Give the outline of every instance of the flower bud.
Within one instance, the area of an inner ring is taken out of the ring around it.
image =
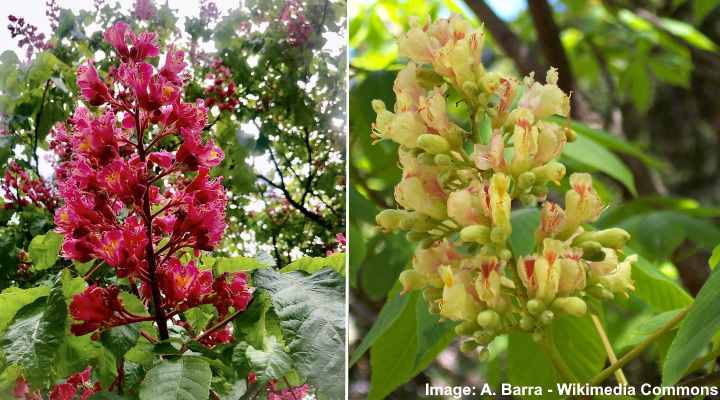
[[[560,268],[560,276],[558,290],[558,295],[566,295],[574,293],[584,289],[586,285],[586,272],[585,267],[580,263],[582,262],[569,258],[563,258],[556,261]]]
[[[553,310],[560,312],[564,312],[573,316],[580,317],[584,315],[587,311],[587,305],[584,300],[578,297],[561,297],[555,299],[552,305]]]
[[[479,330],[474,333],[473,337],[475,341],[479,344],[483,346],[485,346],[492,342],[495,336],[493,333],[487,330]]]
[[[519,197],[521,203],[526,207],[533,206],[537,203],[537,199],[534,195],[530,194],[524,194]]]
[[[618,250],[622,249],[630,238],[630,234],[626,231],[620,228],[611,228],[606,230],[585,232],[576,237],[573,242],[574,245],[579,245],[585,242],[591,241],[599,243],[603,247],[609,247]]]
[[[460,346],[460,351],[464,353],[468,353],[473,351],[477,349],[478,345],[478,343],[473,340],[466,340],[468,341],[463,341]]]
[[[450,146],[447,140],[443,137],[439,135],[431,134],[423,134],[418,137],[416,142],[417,146],[429,153],[434,154],[441,154],[446,153],[450,150]]]
[[[386,231],[391,231],[399,228],[403,219],[407,214],[405,211],[392,209],[387,209],[382,211],[376,215],[376,223]]]
[[[454,331],[459,336],[469,336],[473,334],[481,328],[473,321],[464,321],[459,324],[455,326]]]
[[[601,261],[604,257],[603,248],[601,244],[597,242],[593,241],[586,241],[579,244],[578,247],[582,249],[583,253],[582,257],[587,260],[594,261]]]
[[[550,310],[545,310],[541,314],[540,313],[539,320],[542,325],[549,325],[555,317],[554,313]]]
[[[460,231],[460,237],[463,242],[474,242],[478,243],[483,244],[489,243],[490,239],[490,230],[487,226],[481,225],[471,225],[464,228]]]
[[[414,270],[405,270],[400,273],[399,280],[403,288],[401,294],[407,293],[413,290],[420,289],[424,288],[427,284],[427,279],[421,274]]]
[[[417,156],[417,158],[418,162],[422,165],[427,166],[434,166],[435,164],[435,159],[434,155],[427,153],[422,153]]]
[[[375,99],[371,101],[372,108],[378,115],[382,112],[387,110],[386,107],[385,103],[381,100],[377,99]]]
[[[452,164],[452,160],[450,156],[446,154],[439,154],[435,155],[434,160],[435,164],[439,166],[449,166]]]
[[[521,174],[518,178],[518,188],[520,191],[524,191],[530,188],[535,184],[536,178],[535,174],[529,171]]]
[[[532,173],[534,173],[536,177],[536,181],[538,185],[544,185],[548,182],[552,182],[559,186],[561,181],[565,174],[566,170],[564,165],[556,161],[552,161],[540,166],[532,169]]]
[[[489,310],[484,310],[480,312],[477,316],[476,321],[479,326],[483,328],[493,329],[497,329],[500,325],[500,316],[496,311],[488,309]]]
[[[486,347],[484,348],[482,348],[478,354],[478,360],[483,363],[489,361],[490,359],[490,352],[488,348]]]
[[[531,315],[536,316],[540,315],[546,308],[544,303],[541,301],[537,299],[531,299],[526,303],[526,307],[528,311]]]
[[[601,300],[610,300],[614,299],[613,293],[603,287],[599,285],[594,285],[586,288],[586,292],[590,295],[597,298]]]
[[[522,330],[529,331],[533,330],[535,327],[535,322],[534,318],[529,315],[525,314],[521,317],[519,325]]]
[[[507,261],[511,259],[512,257],[512,253],[510,250],[506,249],[501,249],[498,253],[498,257],[502,260]]]

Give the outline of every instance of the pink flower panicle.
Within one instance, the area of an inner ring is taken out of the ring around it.
[[[57,30],[59,25],[60,17],[60,8],[57,0],[47,0],[45,4],[46,4],[46,9],[45,14],[48,18],[51,27],[53,31]]]
[[[10,22],[7,27],[11,34],[12,39],[18,37],[20,38],[17,44],[20,48],[26,47],[26,56],[29,61],[33,55],[36,50],[40,51],[48,49],[52,47],[51,43],[45,41],[45,34],[38,32],[37,26],[27,23],[24,18],[11,15],[9,15],[8,18]]]
[[[210,83],[205,89],[205,104],[207,107],[218,106],[220,110],[234,110],[239,104],[239,100],[237,96],[237,89],[235,83],[232,79],[232,74],[230,69],[225,65],[221,59],[215,58],[211,64],[211,68],[212,72],[205,77]]]
[[[86,400],[102,390],[100,383],[92,381],[91,377],[92,371],[92,367],[88,366],[82,371],[68,377],[65,382],[53,385],[50,390],[48,400]],[[17,378],[13,393],[14,398],[22,400],[43,400],[40,390],[32,390],[25,378],[21,376]]]
[[[133,15],[141,20],[149,20],[153,18],[157,14],[157,10],[152,0],[135,0],[134,6]]]
[[[155,33],[147,32],[136,34],[122,21],[105,31],[104,37],[114,48],[122,63],[103,79],[90,61],[78,67],[77,79],[82,99],[93,109],[78,106],[67,128],[58,125],[52,132],[50,145],[61,161],[56,168],[58,190],[64,202],[55,214],[56,230],[64,235],[62,254],[65,258],[85,262],[95,259],[112,267],[118,277],[127,278],[135,285],[146,304],[157,304],[156,318],[175,318],[179,313],[202,304],[212,304],[217,308],[220,320],[227,316],[231,306],[238,313],[246,308],[253,293],[244,273],[216,276],[195,266],[201,251],[212,251],[220,244],[226,227],[225,218],[226,195],[220,178],[211,178],[209,171],[223,160],[223,151],[212,141],[201,137],[207,121],[207,108],[202,100],[193,103],[182,101],[185,62],[183,51],[169,47],[162,67],[156,68],[145,60],[160,54]],[[155,318],[129,313],[118,299],[118,288],[92,286],[74,296],[70,308],[74,320],[73,333],[79,335],[110,329],[116,326]],[[229,328],[220,327],[204,335],[203,343],[209,346],[233,339]],[[177,151],[157,148],[159,141],[168,136],[178,136],[183,140]],[[188,261],[180,261],[182,255],[195,256]]]
[[[6,209],[17,208],[21,208],[31,204],[39,208],[44,208],[53,213],[58,205],[58,200],[48,184],[41,178],[32,178],[28,172],[15,161],[11,161],[3,177],[3,181],[0,184],[0,189],[4,196],[5,202],[4,206]]]
[[[281,12],[280,21],[287,27],[288,35],[287,39],[289,44],[295,47],[299,47],[305,44],[309,39],[314,30],[312,24],[306,19],[302,4],[296,0],[287,0]]]

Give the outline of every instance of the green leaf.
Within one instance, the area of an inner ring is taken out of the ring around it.
[[[213,267],[218,274],[246,271],[250,271],[258,269],[266,268],[269,266],[257,258],[237,256],[238,257],[204,257],[205,262],[203,265],[204,268]]]
[[[345,275],[345,253],[336,253],[327,257],[307,257],[301,258],[289,264],[280,270],[283,272],[288,272],[301,270],[312,274],[326,267],[331,268],[343,276]]]
[[[285,351],[275,336],[270,336],[266,338],[265,349],[260,351],[249,345],[246,350],[246,355],[251,368],[255,372],[260,383],[267,382],[272,379],[280,379],[286,375],[292,368],[292,361],[289,356]]]
[[[161,361],[149,371],[140,386],[139,395],[140,400],[208,400],[212,374],[209,364],[200,357],[186,356],[175,360],[167,360]]]
[[[50,231],[43,235],[35,236],[29,244],[28,252],[33,263],[33,268],[36,270],[44,270],[54,265],[57,260],[63,240],[63,236],[57,233]]]
[[[657,169],[667,169],[668,165],[663,161],[655,157],[637,146],[617,137],[609,132],[598,129],[592,128],[580,122],[568,119],[558,116],[553,116],[548,119],[558,124],[569,124],[573,131],[575,131],[578,135],[583,136],[610,150],[630,155],[640,160],[648,166]]]
[[[273,307],[280,321],[294,366],[298,373],[306,378],[309,383],[318,388],[318,392],[330,398],[344,398],[344,384],[345,358],[343,349],[345,348],[345,281],[342,276],[330,269],[325,269],[311,275],[307,275],[301,272],[280,273],[271,269],[257,270],[254,276],[256,286],[270,293]]]
[[[720,264],[720,244],[713,249],[711,257],[709,259],[709,265],[711,269],[715,269],[718,264]]]
[[[140,334],[137,326],[133,324],[118,326],[106,331],[101,334],[101,341],[105,347],[109,349],[117,359],[122,358],[137,342]]]
[[[518,256],[524,256],[532,253],[535,247],[535,232],[540,223],[540,211],[535,208],[525,208],[512,211],[511,219],[512,227],[512,232],[510,238],[510,246],[514,254]]]
[[[602,146],[591,140],[583,136],[578,135],[575,141],[567,144],[564,149],[563,155],[579,163],[604,173],[616,179],[625,185],[632,194],[637,195],[633,174],[623,162],[615,155]]]
[[[408,304],[411,296],[407,295],[395,295],[386,302],[380,312],[375,322],[371,328],[363,338],[361,342],[352,354],[350,361],[350,366],[354,365],[360,358],[375,342],[381,336],[392,326]]]
[[[646,68],[646,61],[644,57],[641,57],[630,64],[626,69],[624,78],[629,91],[629,94],[636,108],[641,112],[645,112],[650,108],[652,97],[652,84],[649,77],[650,76]]]
[[[717,312],[720,307],[720,272],[715,270],[700,290],[689,310],[687,315],[681,323],[677,334],[668,352],[662,371],[663,385],[672,385],[676,383],[684,376],[685,372],[690,365],[707,347],[720,328],[720,313]]]
[[[29,381],[37,386],[41,383],[49,382],[52,377],[48,372],[52,369],[58,348],[62,342],[64,337],[67,312],[61,286],[57,285],[51,290],[47,298],[40,298],[20,309],[0,342],[0,347],[5,355],[8,363],[21,366],[25,372]]]
[[[0,304],[2,305],[0,308],[0,333],[2,333],[18,311],[24,306],[31,303],[40,297],[46,296],[50,293],[50,288],[46,286],[41,286],[27,289],[23,289],[15,287],[10,287],[4,290],[0,294]]]
[[[710,12],[720,4],[720,0],[693,0],[692,4],[693,16],[693,20],[696,25],[699,25]]]
[[[405,295],[408,299],[408,304],[389,329],[377,339],[370,352],[371,370],[371,385],[368,399],[372,400],[385,398],[394,390],[425,369],[434,360],[438,353],[448,346],[455,336],[452,328],[453,324],[439,324],[435,316],[430,316],[427,312],[427,306],[418,292],[412,292]],[[419,344],[423,344],[425,348],[419,348]]]
[[[553,340],[568,367],[576,376],[580,382],[587,382],[603,368],[606,356],[601,340],[595,330],[589,315],[581,318],[565,315],[555,319],[551,326]],[[510,383],[516,386],[540,386],[555,388],[554,384],[560,380],[551,362],[538,344],[534,342],[528,333],[513,333],[509,335],[508,356],[508,376]],[[552,395],[546,393],[543,398],[558,398],[556,393]]]
[[[632,322],[628,331],[618,338],[613,345],[616,351],[622,351],[627,348],[635,346],[673,319],[682,310],[678,309],[665,312],[652,316],[647,316]]]
[[[682,21],[668,18],[661,18],[659,19],[661,26],[671,33],[683,39],[692,45],[700,49],[712,52],[716,51],[718,47],[711,39],[695,28],[691,25]]]
[[[652,264],[644,258],[639,257],[638,261],[633,264],[632,271],[632,277],[635,283],[635,290],[631,295],[640,298],[654,309],[659,312],[669,311],[685,307],[692,303],[693,299],[678,283],[669,277],[663,274]],[[629,255],[633,253],[632,249],[626,249]]]

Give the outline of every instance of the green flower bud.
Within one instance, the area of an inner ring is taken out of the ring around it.
[[[464,321],[459,324],[455,326],[454,331],[459,336],[471,336],[481,328],[473,321]]]
[[[485,362],[489,361],[490,357],[490,351],[486,348],[482,348],[478,354],[478,358],[480,362]]]
[[[417,142],[417,146],[421,148],[427,152],[433,154],[439,154],[446,153],[450,150],[450,145],[448,141],[443,137],[439,135],[429,134],[423,134],[418,137]]]
[[[480,330],[475,332],[473,336],[475,341],[476,342],[481,345],[485,346],[489,344],[493,340],[495,336],[492,332],[484,330]]]
[[[389,209],[384,210],[377,214],[376,219],[376,223],[386,231],[391,231],[399,228],[403,219],[407,213],[401,210]]]
[[[586,291],[588,294],[599,299],[604,300],[610,300],[614,299],[614,294],[605,288],[599,285],[595,285],[587,288]]]
[[[414,270],[405,270],[400,273],[399,280],[403,288],[402,293],[406,293],[417,289],[421,289],[427,286],[427,279],[421,274]]]
[[[533,341],[537,343],[538,343],[542,342],[544,335],[545,334],[541,331],[535,331],[537,332],[533,332],[532,337]]]
[[[423,154],[418,155],[417,159],[420,164],[426,166],[434,166],[435,164],[435,158],[433,154],[425,153],[421,153]]]
[[[473,351],[478,348],[478,343],[472,340],[468,340],[461,343],[460,350],[464,353],[468,353]]]
[[[518,178],[518,187],[521,191],[525,191],[533,186],[536,180],[536,178],[535,174],[529,171],[522,173]]]
[[[600,261],[604,259],[605,255],[603,251],[603,246],[599,242],[593,241],[585,241],[587,242],[580,243],[578,247],[580,247],[583,251],[583,258],[587,260],[594,261]]]
[[[471,225],[464,228],[460,231],[460,237],[463,242],[474,242],[482,244],[487,244],[490,240],[490,230],[487,226],[481,225]]]
[[[531,315],[536,316],[540,315],[544,310],[545,312],[545,305],[541,300],[535,299],[531,299],[527,302],[526,307],[528,311]]]
[[[533,186],[531,193],[534,195],[538,198],[544,198],[548,196],[549,190],[546,186],[543,185]]]
[[[577,136],[576,132],[570,128],[569,127],[565,127],[564,130],[567,142],[573,142],[576,140]]]
[[[573,242],[573,244],[577,246],[590,241],[599,243],[602,247],[607,247],[617,249],[622,249],[630,238],[630,234],[626,231],[620,228],[612,228],[599,231],[585,232],[577,236]]]
[[[378,114],[386,110],[386,106],[385,104],[382,100],[374,99],[371,103],[373,110]]]
[[[549,310],[544,310],[540,315],[539,319],[540,323],[544,325],[548,325],[551,323],[555,316],[553,312]]]
[[[439,166],[448,166],[452,164],[452,160],[450,156],[446,154],[439,154],[435,155],[434,160],[435,164]]]
[[[487,309],[489,310],[484,310],[480,312],[477,316],[476,321],[479,326],[485,328],[496,329],[500,324],[500,317],[498,313],[493,310]]]
[[[584,300],[578,297],[563,297],[555,299],[552,305],[553,310],[566,313],[578,317],[583,316],[587,311],[587,305]]]
[[[503,249],[498,252],[498,257],[503,260],[506,261],[510,260],[512,257],[512,253],[510,250],[506,249]]]
[[[497,228],[493,228],[490,234],[490,238],[493,243],[498,244],[504,244],[507,239],[509,236],[509,232],[508,232],[504,229],[496,227]]]
[[[530,315],[524,314],[523,314],[520,320],[519,325],[522,330],[529,331],[533,330],[535,326],[535,320]]]

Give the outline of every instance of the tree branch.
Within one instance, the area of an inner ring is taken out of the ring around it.
[[[545,72],[547,68],[538,62],[538,59],[530,48],[524,44],[521,40],[497,14],[482,0],[466,0],[466,4],[471,8],[494,38],[498,46],[502,49],[505,54],[513,60],[517,68],[523,75],[527,75],[533,72],[537,75]]]
[[[543,53],[548,64],[558,69],[559,74],[558,85],[562,90],[569,93],[576,91],[574,76],[568,59],[560,38],[560,31],[553,17],[553,11],[547,0],[528,0],[528,10],[532,17],[534,24]],[[573,118],[577,118],[579,110],[577,106],[577,96],[572,96],[571,99],[572,106],[571,111]]]
[[[261,180],[265,182],[271,186],[281,191],[286,199],[290,204],[292,206],[299,211],[305,216],[312,221],[323,227],[327,228],[331,228],[331,224],[330,224],[321,216],[311,211],[293,199],[288,191],[283,184],[278,185],[263,175],[257,174],[256,177]]]

